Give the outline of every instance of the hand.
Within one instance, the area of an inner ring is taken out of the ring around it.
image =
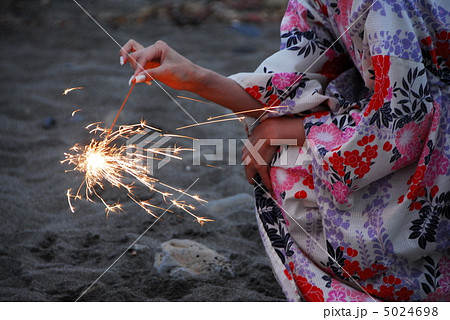
[[[235,112],[251,110],[257,110],[246,114],[256,118],[260,116],[263,111],[259,110],[263,106],[260,102],[254,98],[243,88],[233,80],[208,69],[200,67],[175,51],[163,41],[158,41],[154,44],[146,48],[134,40],[129,40],[119,52],[122,64],[129,62],[134,71],[129,83],[148,82],[154,80],[158,80],[174,89],[190,91],[206,99],[223,106]]]
[[[129,62],[134,71],[134,75],[130,80],[131,83],[146,82],[154,80],[158,80],[175,89],[192,91],[193,87],[197,81],[196,77],[199,67],[194,64],[189,60],[178,53],[163,41],[158,41],[154,44],[145,48],[140,44],[133,40],[129,40],[119,52],[123,64]]]
[[[242,147],[242,161],[244,162],[246,175],[249,183],[255,185],[254,178],[259,173],[263,184],[269,192],[272,192],[272,186],[270,178],[270,162],[278,149],[283,143],[275,140],[286,139],[295,139],[297,146],[302,146],[305,140],[305,136],[302,118],[283,117],[269,118],[261,123],[256,127],[248,138],[250,145]]]

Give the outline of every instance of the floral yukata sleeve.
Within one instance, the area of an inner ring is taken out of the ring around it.
[[[449,109],[450,59],[449,1],[411,1],[371,0],[311,1],[290,0],[281,28],[281,50],[263,62],[254,73],[241,73],[230,77],[266,106],[284,106],[278,115],[303,115],[307,142],[303,148],[284,147],[272,162],[271,178],[276,197],[275,201],[260,187],[256,188],[256,213],[262,239],[276,276],[288,299],[294,301],[450,301],[449,219],[450,213],[450,121]]]

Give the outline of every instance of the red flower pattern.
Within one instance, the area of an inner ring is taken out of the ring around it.
[[[371,163],[370,161],[364,162],[365,161],[361,161],[359,164],[358,168],[355,169],[355,173],[359,178],[363,178],[365,175],[366,174],[370,171],[370,167]]]
[[[370,268],[366,268],[363,270],[361,270],[357,272],[357,276],[358,275],[360,280],[363,281],[364,281],[375,276],[377,273],[377,271]]]
[[[420,165],[416,170],[412,178],[412,182],[413,184],[417,184],[421,182],[422,181],[425,174],[425,172],[427,168],[425,165]]]
[[[307,193],[303,190],[296,192],[294,196],[295,198],[300,199],[306,199],[307,197]]]
[[[342,269],[345,271],[342,275],[347,278],[348,278],[354,275],[358,272],[362,270],[361,269],[359,266],[359,262],[357,261],[344,260],[344,265]]]
[[[395,288],[394,286],[390,286],[382,285],[381,287],[380,285],[379,291],[377,296],[383,298],[384,298],[387,300],[395,300],[391,297],[393,297],[393,295]]]
[[[348,256],[351,257],[356,257],[358,255],[358,251],[355,249],[349,248],[348,247],[346,251]]]
[[[368,284],[367,286],[363,287],[365,291],[369,294],[374,296],[378,296],[378,290],[375,289],[372,284]]]
[[[435,45],[436,47],[435,51],[436,55],[445,59],[445,62],[446,66],[450,67],[450,62],[448,58],[450,55],[450,41],[449,43],[450,37],[450,32],[443,30],[436,35],[439,40],[440,41],[436,41]]]
[[[245,88],[246,91],[253,97],[258,100],[259,99],[260,99],[262,95],[259,90],[259,86],[255,85],[255,86]]]
[[[347,165],[348,165],[354,168],[356,168],[359,164],[361,162],[362,158],[360,155],[358,150],[353,150],[351,151],[345,151],[344,154],[344,159],[345,157],[344,164]]]
[[[344,157],[339,156],[335,151],[329,159],[329,161],[332,166],[336,171],[343,170]]]
[[[279,99],[279,97],[275,94],[271,94],[266,104],[266,106],[271,107],[275,106],[279,106],[281,102]]]
[[[287,269],[285,269],[284,272],[285,276],[289,279],[287,280],[292,280],[292,276],[291,275]]]
[[[311,302],[324,302],[324,299],[323,292],[320,288],[309,283],[306,278],[301,276],[297,275],[294,274],[294,279],[298,288],[305,299],[306,301]]]
[[[313,177],[311,174],[309,175],[304,179],[302,183],[310,189],[314,190],[314,184]]]
[[[362,139],[361,139],[357,141],[357,145],[362,146],[366,145],[374,141],[375,137],[375,135],[371,135],[367,136],[368,135],[364,136],[363,135]]]
[[[390,56],[377,55],[377,56],[372,57],[372,63],[374,68],[375,78],[375,82],[374,93],[370,101],[364,114],[364,116],[368,116],[372,111],[377,111],[383,106],[384,100],[388,94],[388,90],[390,86],[390,79],[388,74],[390,67]]]
[[[379,271],[383,271],[387,270],[387,267],[383,266],[385,265],[379,264],[374,263],[371,267],[376,270]]]
[[[365,147],[365,151],[362,153],[362,157],[365,157],[367,161],[369,161],[376,158],[378,156],[377,149],[378,151],[378,146],[376,145],[368,145]]]
[[[395,296],[397,296],[397,301],[409,301],[411,296],[414,292],[413,290],[408,290],[408,288],[406,287],[402,287],[401,289],[395,292]]]
[[[436,185],[432,187],[430,191],[430,193],[432,197],[435,197],[438,191],[439,191],[439,187]]]
[[[411,185],[408,192],[407,197],[408,199],[413,200],[414,200],[425,195],[425,189],[423,185],[419,184],[415,185]]]
[[[322,67],[319,73],[323,75],[327,78],[328,81],[331,81],[336,78],[340,74],[351,66],[351,62],[346,54],[338,54],[336,53],[333,57],[325,62]]]
[[[388,152],[393,149],[391,148],[393,147],[391,143],[388,141],[383,145],[383,150],[387,152]]]
[[[401,284],[401,279],[394,277],[396,276],[390,275],[389,276],[383,277],[383,282],[387,284],[396,285]]]

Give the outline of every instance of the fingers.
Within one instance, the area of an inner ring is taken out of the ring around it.
[[[262,183],[265,187],[268,192],[272,194],[273,188],[272,190],[272,185],[269,172],[270,172],[270,166],[266,165],[267,166],[258,166],[257,164],[255,167],[251,161],[249,164],[245,166],[245,170],[247,178],[249,184],[254,185],[256,184],[255,180],[257,173],[261,177],[261,181]]]
[[[140,83],[144,82],[148,83],[156,79],[163,74],[167,68],[166,68],[159,63],[153,61],[139,60],[137,62],[137,66],[135,71],[132,77],[130,78],[129,83],[131,86],[131,83]],[[143,66],[147,69],[142,69]]]
[[[135,52],[144,48],[143,46],[134,40],[132,39],[131,39],[120,49],[119,53],[120,57],[120,64],[123,65],[128,62],[129,59],[128,58],[129,53]]]
[[[129,84],[145,82],[148,84],[154,79],[153,72],[149,71],[152,69],[161,66],[160,60],[161,62],[169,52],[170,48],[167,44],[162,41],[158,41],[154,44],[146,48],[145,48],[134,40],[129,40],[120,51],[120,63],[122,64],[128,62],[135,71],[129,80]]]
[[[242,161],[245,166],[245,171],[248,182],[252,185],[255,185],[255,178],[258,173],[261,178],[262,182],[268,192],[272,193],[272,186],[270,176],[270,165],[262,165],[257,162],[252,156],[248,149],[244,146],[242,149]]]
[[[133,83],[140,83],[144,82],[150,85],[152,80],[154,80],[154,76],[152,75],[154,72],[153,70],[149,69],[148,70],[144,70],[140,73],[137,75],[132,75],[129,81],[129,85],[131,85]]]
[[[252,185],[254,185],[254,179],[257,173],[256,169],[255,168],[252,163],[252,160],[248,151],[245,147],[245,145],[242,149],[242,156],[241,160],[244,167],[248,183]]]
[[[258,172],[261,178],[263,184],[268,192],[272,194],[272,185],[269,172],[270,168],[269,166],[264,166],[260,168],[259,168]]]
[[[144,70],[146,62],[148,58],[147,56],[147,52],[142,52],[145,51],[149,51],[147,50],[142,50],[129,55],[130,56],[130,63],[131,63],[134,70],[134,76],[136,76],[142,72]]]
[[[149,63],[158,64],[161,58],[165,56],[169,48],[165,42],[159,40],[154,44],[146,48],[131,38],[119,51],[120,59],[119,57],[121,66],[129,61],[133,69],[135,69],[135,75],[141,72],[145,69],[152,67]]]
[[[147,69],[154,68],[160,65],[170,51],[170,47],[164,42],[159,40],[152,45],[146,48],[133,53],[130,55],[130,59],[133,59],[135,64],[134,68],[135,70],[135,77],[144,70]]]
[[[245,165],[245,171],[248,183],[251,185],[255,185],[255,181],[254,179],[256,178],[257,172],[253,166],[251,166],[247,165],[246,167]]]

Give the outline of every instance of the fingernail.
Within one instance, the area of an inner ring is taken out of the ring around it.
[[[133,74],[129,80],[128,84],[131,86],[132,82],[132,80],[133,80],[135,76]]]
[[[152,83],[151,81],[146,81],[145,83],[150,86]]]
[[[120,65],[124,65],[124,60],[122,56],[120,56]]]
[[[140,75],[138,75],[135,79],[136,84],[137,83],[144,82],[144,81],[146,78],[147,77],[143,74]]]

